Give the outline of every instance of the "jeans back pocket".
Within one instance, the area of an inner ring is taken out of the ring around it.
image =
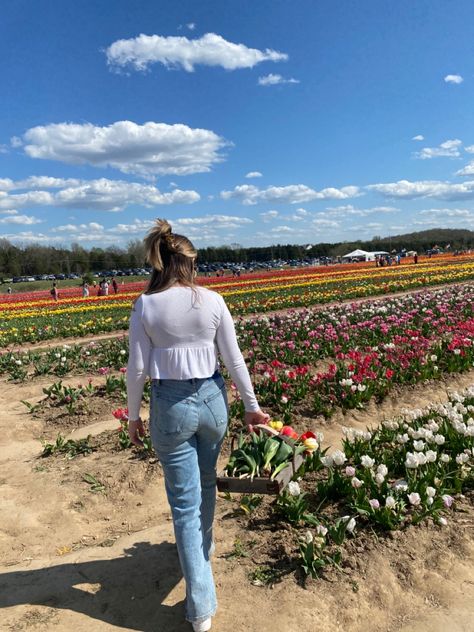
[[[204,399],[204,404],[209,411],[217,427],[227,423],[228,419],[228,413],[227,394],[224,384],[217,392]]]

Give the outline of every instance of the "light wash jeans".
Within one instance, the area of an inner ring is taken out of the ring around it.
[[[186,380],[153,380],[150,409],[150,429],[153,445],[164,470],[166,491],[172,513],[176,542],[183,575],[186,583],[186,620],[193,622],[200,622],[213,615],[218,607],[209,554],[213,545],[212,529],[216,498],[216,463],[226,430],[228,418],[228,408],[224,379],[217,372],[211,378]]]

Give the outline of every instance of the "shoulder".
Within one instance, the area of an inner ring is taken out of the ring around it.
[[[141,315],[143,313],[145,304],[146,294],[140,294],[132,303],[132,313],[137,313]]]
[[[224,300],[221,294],[211,289],[201,286],[197,286],[198,292],[205,304],[210,304],[221,305],[225,304]]]

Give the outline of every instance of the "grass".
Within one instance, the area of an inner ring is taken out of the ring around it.
[[[9,285],[12,289],[12,294],[17,294],[51,289],[53,281],[33,281],[35,282],[3,283],[0,287],[0,294],[7,294],[7,289]],[[71,287],[81,287],[82,283],[82,279],[68,279],[56,281],[59,292],[62,288]],[[147,280],[149,276],[128,276],[126,277],[116,277],[120,288],[121,281],[124,280],[125,284],[130,283]],[[97,282],[99,282],[101,278],[96,278]],[[91,288],[91,292],[93,293],[93,288]]]

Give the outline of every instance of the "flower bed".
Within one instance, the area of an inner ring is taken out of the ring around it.
[[[318,577],[326,567],[343,568],[349,539],[365,539],[372,530],[380,534],[416,525],[429,520],[441,527],[447,524],[450,513],[455,509],[458,495],[474,489],[474,386],[463,393],[452,393],[447,404],[440,404],[424,410],[405,411],[399,418],[383,422],[380,427],[363,431],[346,428],[342,448],[331,451],[316,449],[300,470],[299,475],[275,501],[265,503],[260,496],[243,496],[239,502],[248,519],[241,527],[252,536],[256,549],[260,539],[269,536],[263,524],[278,532],[286,525],[286,572],[297,569],[307,576]],[[267,576],[275,578],[279,572],[271,573],[271,560]]]
[[[428,260],[417,265],[407,265],[378,268],[365,265],[323,267],[294,271],[276,272],[233,280],[201,280],[202,285],[207,285],[223,295],[235,315],[300,306],[306,306],[383,294],[432,285],[467,281],[474,278],[474,260],[472,256]],[[43,295],[28,294],[23,301],[17,297],[2,297],[0,303],[0,347],[13,343],[34,342],[59,337],[81,336],[90,333],[100,333],[127,328],[132,300],[136,298],[145,285],[129,284],[122,287],[119,294],[103,297],[91,296],[85,299],[64,291],[58,303]]]

